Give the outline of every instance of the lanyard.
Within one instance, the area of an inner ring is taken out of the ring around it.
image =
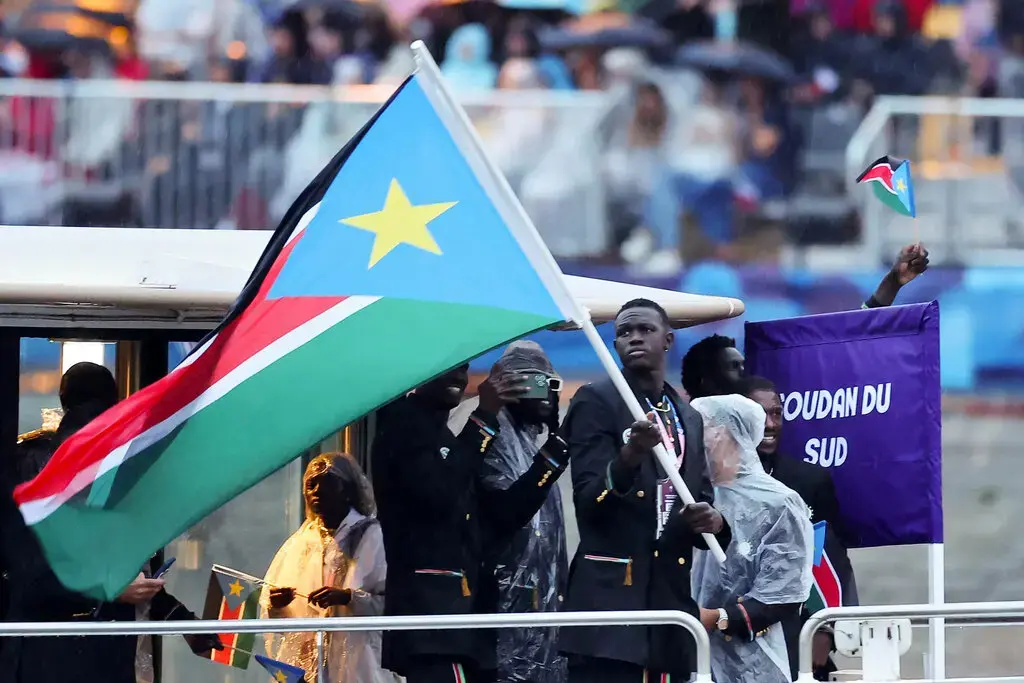
[[[668,404],[675,427],[675,435],[671,434],[669,430],[651,401],[647,398],[647,402],[655,417],[655,421],[661,435],[663,443],[670,453],[675,452],[675,444],[679,443],[679,453],[676,459],[676,469],[681,467],[685,450],[684,434],[674,404],[664,395],[662,400]],[[655,540],[660,539],[667,523],[673,507],[677,499],[677,495],[670,481],[666,476],[666,479],[660,480],[656,483],[657,509]]]
[[[664,445],[670,454],[675,453],[675,444],[679,443],[679,451],[676,457],[676,465],[677,469],[682,465],[685,448],[685,438],[681,423],[673,403],[669,400],[667,396],[663,396],[663,401],[668,404],[672,417],[675,428],[675,435],[671,434],[659,414],[660,411],[655,408],[650,399],[646,399],[647,403],[654,415],[656,425],[661,435]]]

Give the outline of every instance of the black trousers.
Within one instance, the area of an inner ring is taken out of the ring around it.
[[[647,670],[639,665],[613,660],[593,658],[580,658],[570,662],[568,670],[568,683],[687,683],[685,679]]]
[[[494,679],[494,672],[481,672],[475,664],[430,657],[415,660],[408,665],[405,677],[407,683],[491,683]]]

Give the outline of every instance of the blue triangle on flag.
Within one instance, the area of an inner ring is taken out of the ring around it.
[[[229,609],[233,611],[241,607],[256,588],[256,586],[247,581],[215,571],[214,574],[216,577],[222,593],[223,598],[227,603]]]
[[[258,654],[254,656],[256,660],[270,675],[273,683],[304,683],[306,671],[301,668]]]
[[[827,522],[822,521],[815,524],[813,528],[814,532],[814,543],[813,566],[820,566],[823,556]]]

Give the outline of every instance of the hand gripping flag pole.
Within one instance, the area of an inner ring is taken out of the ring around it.
[[[416,41],[411,46],[419,77],[430,86],[426,93],[459,149],[505,220],[520,246],[552,293],[557,292],[560,306],[567,319],[581,328],[635,420],[648,420],[646,414],[595,327],[589,314],[570,292],[559,267],[503,175],[487,157],[480,139],[464,111],[455,101],[446,87],[437,65],[423,41]],[[661,443],[654,448],[654,453],[683,503],[689,505],[696,502],[683,480],[673,459]],[[712,554],[721,562],[725,560],[724,552],[714,535],[705,533],[703,537]]]
[[[581,325],[582,329],[598,356],[635,420],[648,420],[647,416],[608,349],[604,343],[588,315]],[[662,467],[668,475],[675,490],[685,504],[690,505],[696,502],[692,494],[684,483],[676,465],[663,444],[659,442],[654,449],[654,453]],[[719,562],[725,562],[725,553],[714,534],[703,533],[702,535],[709,549]]]

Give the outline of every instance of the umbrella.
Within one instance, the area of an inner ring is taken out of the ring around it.
[[[28,14],[74,15],[102,22],[112,27],[132,28],[134,24],[130,17],[125,12],[95,10],[74,5],[46,4],[34,5],[28,10]]]
[[[589,47],[613,48],[618,47],[653,48],[666,46],[671,40],[668,33],[652,22],[617,12],[599,12],[583,16],[561,27],[540,31],[539,38],[542,48],[555,51]]]
[[[318,9],[347,20],[361,22],[368,14],[374,3],[368,1],[354,0],[298,0],[288,7],[288,9],[303,11],[308,10]]]
[[[681,66],[707,71],[721,71],[736,75],[751,76],[782,82],[792,82],[795,78],[795,72],[791,64],[777,53],[744,42],[698,41],[682,46],[676,56],[676,63]]]
[[[536,13],[557,14],[564,16],[577,15],[583,13],[584,0],[497,0],[497,4],[504,9],[512,11],[524,11]]]
[[[49,50],[83,49],[111,52],[111,35],[127,31],[123,26],[115,26],[101,19],[80,13],[73,7],[60,7],[53,11],[30,10],[23,15],[10,33],[10,37],[23,45],[28,49]]]
[[[59,52],[72,49],[80,50],[84,52],[100,52],[108,55],[112,53],[112,49],[109,43],[103,38],[77,36],[69,32],[57,29],[17,29],[10,33],[11,38],[30,50],[49,51]]]
[[[428,20],[434,27],[434,37],[447,34],[442,27],[450,27],[467,23],[480,23],[491,27],[505,10],[493,0],[389,0],[388,5],[390,14],[398,19],[404,16],[410,19],[415,16]]]

